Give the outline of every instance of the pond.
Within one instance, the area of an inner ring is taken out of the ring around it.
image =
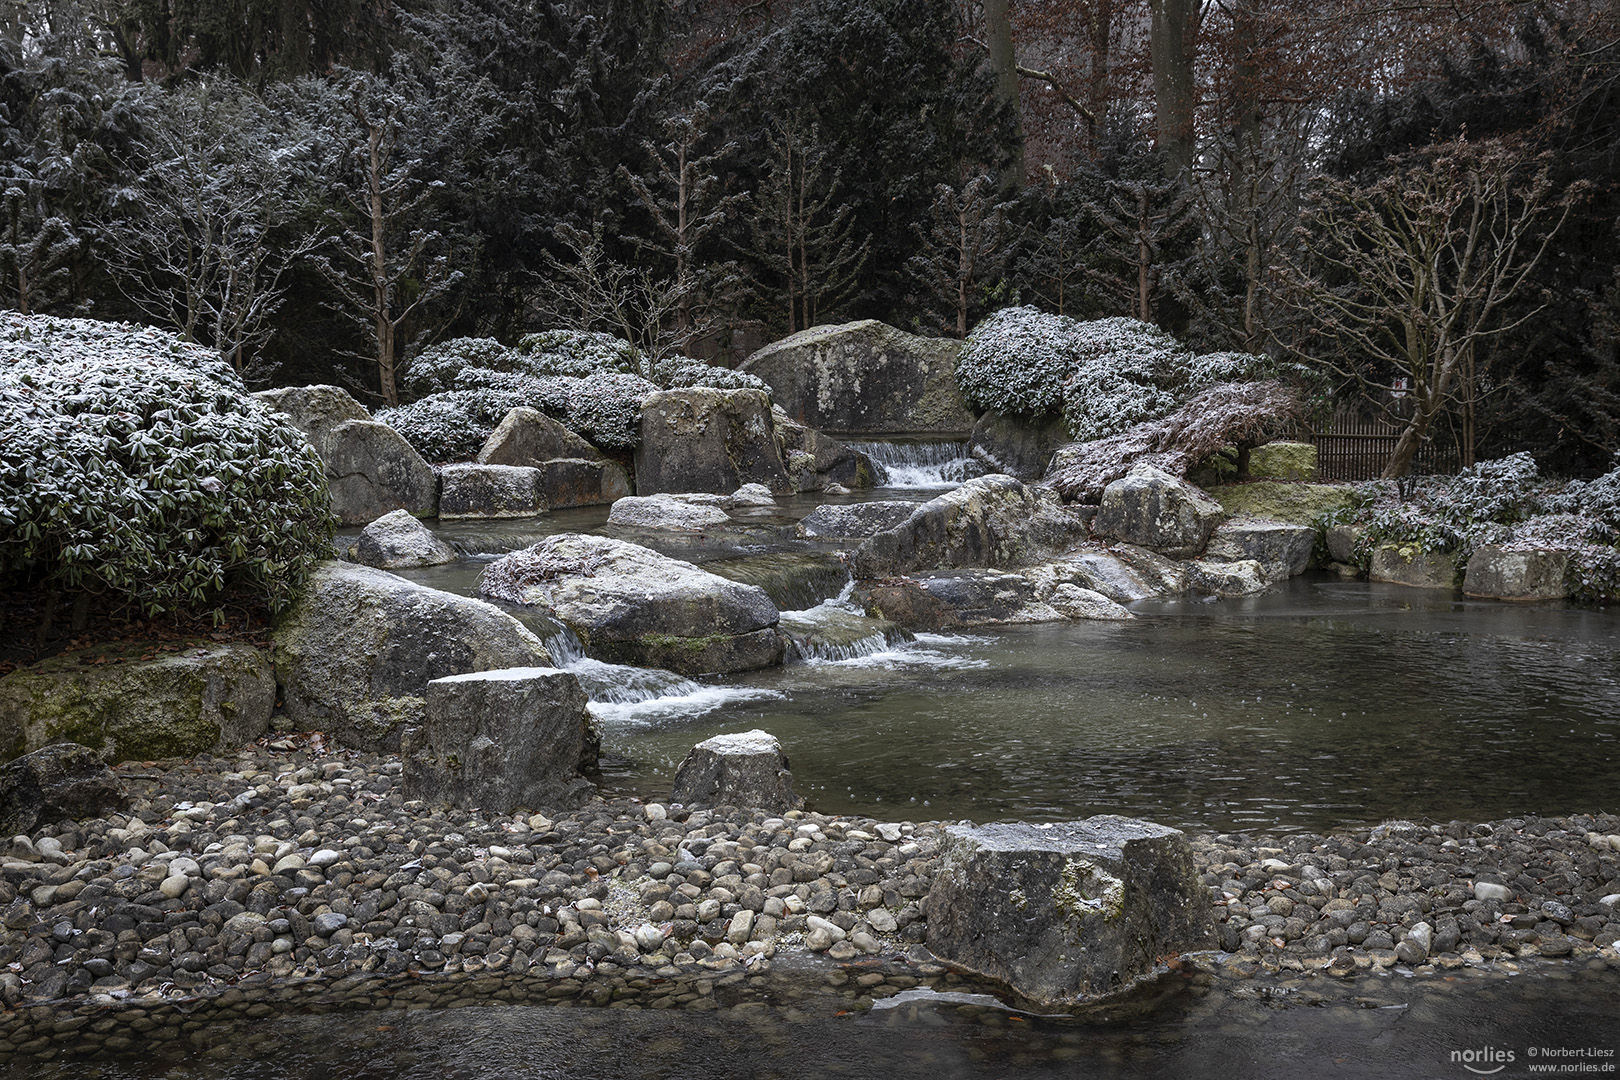
[[[189,1051],[158,1047],[131,1061],[29,1064],[28,1080],[374,1080],[423,1076],[452,1080],[662,1080],[666,1078],[818,1080],[825,1078],[928,1080],[1197,1077],[1212,1080],[1289,1080],[1318,1075],[1359,1080],[1424,1080],[1492,1071],[1511,1052],[1513,1065],[1501,1075],[1524,1076],[1537,1061],[1586,1062],[1595,1075],[1613,1075],[1616,1047],[1613,1019],[1620,1014],[1620,973],[1592,968],[1554,968],[1521,975],[1466,970],[1443,976],[1296,980],[1262,977],[1236,985],[1189,978],[1167,988],[1153,1012],[1126,1020],[1049,1018],[1009,1011],[983,995],[906,991],[866,1012],[849,1011],[844,998],[802,976],[774,1000],[728,1003],[713,1012],[589,1009],[520,1005],[283,1016],[210,1028]],[[1594,1059],[1548,1058],[1548,1051],[1598,1050]]]
[[[667,797],[675,768],[694,743],[723,732],[763,728],[782,740],[798,789],[818,811],[904,818],[1061,820],[1108,812],[1150,817],[1174,826],[1211,831],[1316,831],[1395,818],[1488,820],[1522,812],[1553,814],[1611,807],[1620,741],[1620,682],[1612,613],[1557,605],[1515,605],[1308,574],[1242,601],[1138,601],[1132,621],[1009,626],[865,644],[859,655],[794,661],[781,668],[722,679],[691,680],[583,660],[548,620],[517,608],[585,682],[603,732],[608,787],[652,800]],[[456,523],[441,532],[467,552],[511,551],[555,530],[605,531],[716,567],[749,560],[768,567],[770,553],[813,547],[791,538],[791,523],[819,501],[800,497],[738,529],[699,534],[633,534],[604,528],[601,508],[518,523]],[[471,595],[488,556],[407,574],[423,583]],[[845,581],[839,571],[817,586],[830,602]],[[924,498],[928,490],[878,490],[877,497]],[[814,608],[789,617],[802,621],[821,617]]]

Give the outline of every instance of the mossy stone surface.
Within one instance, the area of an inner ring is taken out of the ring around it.
[[[277,690],[268,654],[248,644],[195,642],[176,652],[155,654],[153,644],[137,642],[65,653],[0,678],[0,753],[12,758],[53,743],[75,742],[89,747],[110,762],[185,756],[241,746],[267,731]]]
[[[1268,519],[1296,525],[1314,525],[1322,515],[1354,505],[1358,497],[1357,486],[1348,484],[1323,484],[1276,481],[1257,481],[1249,483],[1225,485],[1209,489],[1209,494],[1219,502],[1229,515]]]

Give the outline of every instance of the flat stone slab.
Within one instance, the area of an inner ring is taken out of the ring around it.
[[[1042,824],[1008,823],[948,826],[941,861],[927,898],[929,949],[947,962],[1002,982],[1021,995],[1046,1006],[1063,1007],[1117,993],[1158,972],[1167,957],[1208,946],[1213,934],[1207,898],[1197,876],[1190,843],[1182,832],[1147,821],[1102,814],[1082,821]]]
[[[1260,564],[1269,580],[1275,581],[1302,574],[1308,566],[1316,539],[1316,530],[1308,526],[1253,519],[1236,519],[1221,523],[1214,531],[1205,553],[1206,559],[1233,562],[1253,559]]]
[[[1370,581],[1398,584],[1419,588],[1448,590],[1455,589],[1456,566],[1454,557],[1447,553],[1431,553],[1407,551],[1395,545],[1382,545],[1373,552],[1369,572]]]
[[[535,516],[546,509],[539,491],[539,469],[529,466],[470,464],[444,466],[440,473],[441,485],[439,516],[445,520],[477,518],[498,519]]]

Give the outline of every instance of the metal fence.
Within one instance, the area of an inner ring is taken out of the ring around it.
[[[1381,475],[1394,450],[1403,428],[1384,420],[1367,417],[1341,409],[1323,426],[1310,432],[1309,439],[1317,448],[1319,478],[1324,481],[1355,481],[1375,479]],[[1460,470],[1461,460],[1456,444],[1443,433],[1431,433],[1431,438],[1420,447],[1413,464],[1413,472],[1424,474],[1451,474]]]

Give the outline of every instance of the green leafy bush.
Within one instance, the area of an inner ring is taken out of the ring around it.
[[[231,597],[257,597],[276,610],[290,601],[314,563],[329,555],[334,524],[322,464],[299,430],[243,392],[240,381],[217,357],[157,331],[81,320],[51,320],[0,313],[0,509],[0,588],[37,582],[63,592],[93,594],[115,607],[131,605],[148,615],[209,611]]]

